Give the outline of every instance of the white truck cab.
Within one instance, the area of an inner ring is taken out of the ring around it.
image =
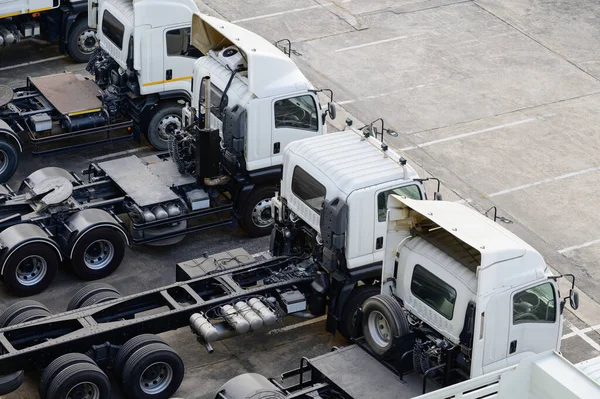
[[[220,129],[225,142],[236,140],[238,148],[230,148],[230,156],[242,159],[246,172],[281,166],[283,162],[283,149],[293,141],[320,135],[326,133],[325,115],[330,111],[323,111],[316,90],[289,56],[264,38],[237,25],[198,13],[193,16],[192,45],[206,55],[195,60],[192,104],[184,112],[184,125],[190,125],[194,110],[199,109],[203,114],[204,78],[210,78],[211,96],[211,127]]]
[[[194,0],[101,0],[96,2],[90,0],[88,19],[90,27],[97,27],[100,47],[114,59],[123,71],[135,70],[139,86],[139,94],[144,95],[172,90],[180,90],[191,91],[192,70],[194,61],[202,54],[190,45],[192,14],[200,11]]]
[[[567,298],[571,299],[571,305],[577,309],[577,296],[572,289],[567,297],[561,298],[558,289],[557,279],[564,276],[553,276],[541,255],[529,245],[509,231],[485,216],[462,204],[440,201],[420,201],[393,194],[388,201],[388,222],[381,294],[366,301],[363,307],[363,330],[365,338],[378,354],[382,355],[390,349],[392,335],[402,337],[411,334],[416,338],[413,353],[415,364],[421,364],[421,373],[442,362],[454,364],[471,378],[519,363],[523,358],[549,350],[559,350],[562,336],[562,312]],[[372,312],[386,313],[379,308],[381,296],[391,297],[402,305],[402,310],[389,310],[407,323],[390,324],[390,332],[386,338],[376,331]]]

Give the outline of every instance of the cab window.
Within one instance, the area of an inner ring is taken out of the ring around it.
[[[186,56],[196,58],[202,55],[199,50],[198,50],[190,44],[191,28],[189,27],[183,28],[173,29],[166,32],[166,50],[168,56]]]
[[[536,323],[543,322],[554,323],[556,319],[556,302],[555,291],[551,283],[544,283],[537,286],[516,293],[513,298],[513,324],[529,323],[536,322]]]
[[[296,166],[294,169],[292,180],[292,192],[301,200],[312,209],[318,213],[322,210],[326,194],[326,187],[320,183],[300,167]]]
[[[108,11],[104,11],[103,15],[102,26],[102,32],[104,35],[106,37],[117,46],[119,50],[122,50],[123,44],[124,33],[125,29],[123,24],[113,15]]]
[[[301,129],[313,131],[318,131],[318,120],[316,104],[314,98],[310,95],[300,96],[276,101],[274,106],[275,124],[275,128],[286,128]]]
[[[404,196],[410,199],[415,199],[419,200],[422,199],[421,192],[418,185],[411,184],[406,186],[396,188],[379,193],[377,198],[378,216],[378,222],[385,222],[387,213],[387,202],[389,195],[394,194]]]
[[[456,291],[453,287],[446,283],[423,267],[417,264],[414,269],[411,282],[411,290],[412,294],[445,318],[449,320],[453,319],[453,312],[456,299]]]

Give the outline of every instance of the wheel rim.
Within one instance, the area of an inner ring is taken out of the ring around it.
[[[104,239],[100,239],[91,243],[86,249],[84,255],[84,260],[86,267],[93,270],[97,270],[101,269],[105,267],[111,262],[114,257],[114,247],[112,243]]]
[[[87,29],[80,34],[77,44],[80,51],[85,54],[89,54],[93,52],[98,46],[98,42],[95,30]]]
[[[81,382],[70,389],[66,397],[68,399],[100,399],[100,391],[99,387],[95,384],[91,382]]]
[[[169,140],[169,137],[174,134],[175,131],[181,129],[181,120],[179,116],[173,115],[168,115],[159,121],[158,127],[158,131],[159,137],[163,140]]]
[[[24,286],[32,286],[38,284],[43,279],[47,272],[47,262],[43,257],[36,255],[30,255],[22,260],[18,265],[16,269],[16,277],[19,283]]]
[[[0,150],[0,174],[3,173],[4,173],[8,166],[8,157],[7,153],[3,150]]]
[[[378,311],[374,311],[369,314],[368,321],[368,325],[369,333],[376,345],[383,348],[389,345],[392,336],[390,327],[388,321],[383,314]]]
[[[147,367],[140,376],[140,387],[144,393],[152,395],[162,392],[168,388],[173,378],[173,372],[172,368],[168,363],[162,362],[157,362]]]
[[[252,211],[252,221],[254,225],[260,228],[268,227],[273,224],[273,218],[271,212],[271,199],[267,198],[262,200],[256,204]]]

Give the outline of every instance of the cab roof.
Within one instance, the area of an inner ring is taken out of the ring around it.
[[[403,179],[404,173],[402,166],[398,162],[401,156],[392,150],[383,151],[379,140],[372,137],[365,139],[361,132],[354,130],[343,131],[292,142],[286,148],[286,158],[296,156],[306,160],[298,165],[308,164],[324,173],[332,182],[335,186],[347,196],[353,191],[384,183]],[[407,164],[407,180],[418,178],[416,171]],[[286,160],[283,164],[289,164]]]
[[[233,44],[242,51],[248,64],[248,88],[256,97],[261,98],[308,90],[312,87],[310,83],[292,60],[274,45],[262,37],[248,30],[229,22],[200,13],[196,13],[193,17],[192,28],[192,44],[206,55],[209,50],[217,51]]]

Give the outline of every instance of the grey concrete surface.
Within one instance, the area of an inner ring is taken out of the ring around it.
[[[600,193],[600,139],[598,135],[600,95],[599,23],[600,5],[595,1],[523,0],[274,0],[205,0],[205,9],[260,33],[271,40],[290,38],[297,53],[294,58],[315,86],[334,88],[336,101],[356,119],[367,122],[381,116],[401,134],[390,140],[412,163],[422,176],[434,175],[442,179],[446,200],[463,200],[482,212],[495,205],[511,223],[503,224],[541,252],[550,266],[559,273],[573,273],[583,294],[580,310],[567,313],[561,352],[574,363],[600,354],[600,273],[600,233],[597,206]],[[317,355],[342,342],[323,332],[322,321],[278,334],[257,334],[218,343],[214,354],[207,355],[186,328],[164,335],[185,359],[187,375],[177,396],[187,398],[210,398],[221,383],[242,372],[258,372],[273,376],[296,366],[301,355]],[[137,247],[127,251],[125,263],[107,281],[127,294],[174,281],[174,263],[208,252],[213,253],[240,246],[252,253],[267,250],[268,239],[250,240],[240,233],[223,229],[191,235],[175,247],[155,248]],[[9,69],[1,68],[60,55],[55,47],[28,43],[17,52],[17,47],[0,51],[0,83],[15,83],[29,75],[41,75],[65,70],[82,71],[84,66],[73,64],[65,58]],[[24,157],[13,185],[34,170],[50,164],[78,170],[86,165],[87,159],[138,148],[133,141],[47,158]],[[55,311],[63,310],[72,294],[84,284],[65,269],[48,291],[37,297]],[[25,385],[8,399],[36,397],[37,375],[30,374]],[[16,301],[0,289],[0,307]],[[292,326],[302,320],[286,319],[285,326]]]

